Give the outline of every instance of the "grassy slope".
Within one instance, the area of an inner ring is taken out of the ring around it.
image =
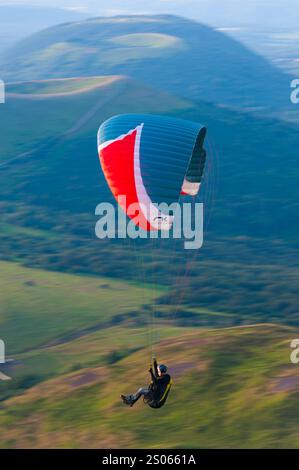
[[[172,326],[171,322],[159,324],[153,332],[154,349],[163,361],[169,364],[175,383],[166,407],[159,411],[152,410],[139,403],[131,410],[121,404],[118,394],[131,391],[148,380],[146,370],[150,355],[149,340],[150,330],[139,324],[131,313],[123,323],[113,322],[117,315],[138,308],[154,295],[147,287],[140,288],[117,281],[34,270],[10,263],[0,263],[1,312],[1,333],[7,340],[7,354],[13,361],[1,366],[1,370],[12,377],[11,382],[0,382],[1,409],[0,416],[1,447],[147,447],[208,447],[298,447],[298,398],[299,374],[298,367],[289,363],[290,342],[297,334],[293,329],[269,324],[220,329],[188,328]]]
[[[139,403],[132,409],[124,407],[119,400],[120,392],[130,392],[147,381],[146,366],[147,351],[141,349],[135,353],[128,351],[125,358],[111,361],[111,356],[107,355],[107,342],[93,336],[74,340],[67,345],[50,348],[47,352],[50,365],[52,355],[65,363],[65,370],[72,354],[78,358],[73,371],[67,373],[61,366],[56,369],[56,376],[26,390],[20,395],[3,401],[0,413],[0,427],[3,431],[2,447],[132,447],[161,448],[190,447],[210,448],[221,447],[299,447],[298,420],[298,390],[299,378],[298,367],[289,364],[289,343],[294,334],[292,330],[272,325],[257,325],[249,327],[214,330],[179,330],[171,332],[172,339],[162,340],[156,348],[163,362],[169,363],[174,380],[174,386],[167,404],[162,410],[154,411]],[[119,328],[105,331],[111,340],[109,351],[113,344],[124,345],[129,339],[139,347],[141,337],[138,330]]]
[[[0,318],[0,329],[4,334],[6,342],[11,354],[34,348],[82,329],[96,327],[98,328],[106,322],[113,322],[114,317],[138,311],[142,305],[151,302],[154,297],[154,292],[148,288],[138,287],[114,280],[95,277],[86,277],[26,268],[17,264],[0,262],[0,287],[1,295]]]
[[[5,139],[1,139],[0,148],[0,161],[6,161],[10,158],[14,158],[19,154],[33,149],[46,142],[55,140],[74,127],[79,120],[94,109],[90,117],[98,116],[96,126],[91,130],[95,133],[100,123],[100,114],[96,107],[103,108],[116,99],[121,93],[125,93],[128,88],[134,90],[135,95],[132,99],[132,108],[140,110],[145,109],[149,112],[162,112],[171,111],[192,107],[191,103],[179,98],[175,98],[165,93],[156,91],[125,78],[113,76],[87,78],[41,81],[7,84],[7,100],[5,106],[0,107],[0,123]],[[76,138],[80,133],[80,128],[75,133]]]

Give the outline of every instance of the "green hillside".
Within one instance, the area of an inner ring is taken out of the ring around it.
[[[173,319],[166,322],[158,317],[154,329],[149,323],[145,304],[163,292],[151,289],[105,278],[69,275],[25,268],[17,264],[0,262],[1,320],[0,331],[5,333],[7,360],[0,370],[13,379],[9,381],[0,381],[0,418],[1,448],[124,448],[199,448],[298,447],[298,392],[299,378],[298,367],[290,363],[290,342],[296,335],[296,330],[272,324],[216,329],[177,326]],[[126,408],[119,399],[121,392],[130,393],[148,381],[147,368],[153,350],[169,367],[175,384],[165,407],[157,412],[140,403],[133,408]],[[205,311],[206,316],[218,316],[217,312]],[[198,310],[193,312],[200,316],[204,313]]]
[[[166,406],[159,411],[152,410],[140,402],[133,408],[126,408],[119,399],[120,393],[129,393],[147,382],[147,351],[143,349],[140,330],[125,328],[108,329],[101,333],[70,341],[69,343],[18,356],[19,363],[12,372],[35,365],[36,371],[42,370],[40,362],[43,357],[51,376],[37,384],[33,383],[19,391],[18,396],[7,397],[2,403],[0,413],[1,447],[16,448],[20,447],[123,448],[277,448],[299,447],[298,420],[298,392],[299,376],[297,367],[289,363],[289,343],[295,332],[273,325],[257,325],[248,327],[217,330],[202,329],[190,331],[183,329],[174,330],[156,345],[156,350],[163,361],[169,364],[174,383]],[[128,347],[128,340],[140,350],[135,352],[124,349],[124,358],[113,356],[113,347]]]
[[[233,106],[243,110],[250,109],[255,111],[284,109],[296,113],[289,101],[289,89],[291,78],[271,65],[271,64],[230,37],[211,28],[187,19],[169,15],[139,16],[120,16],[109,18],[95,18],[60,25],[47,29],[20,42],[8,51],[1,64],[2,76],[7,80],[14,80],[16,75],[20,80],[25,80],[98,75],[99,73],[107,75],[116,74],[126,75],[142,81],[147,84],[195,100],[202,99],[219,104]]]
[[[183,109],[193,106],[186,100],[176,98],[166,93],[156,91],[152,89],[120,76],[107,76],[103,77],[77,78],[11,83],[6,86],[6,105],[0,108],[0,121],[3,132],[3,137],[0,146],[0,162],[37,148],[40,143],[52,145],[67,132],[71,133],[73,137],[78,137],[82,128],[91,121],[94,127],[89,127],[89,132],[95,132],[103,115],[108,115],[110,103],[124,95],[126,100],[130,100],[130,93],[133,93],[132,102],[130,106],[132,112],[145,108],[149,111],[164,112]]]
[[[12,354],[28,349],[32,349],[55,340],[85,329],[100,329],[106,324],[112,325],[121,321],[125,322],[128,317],[136,315],[142,306],[152,302],[157,292],[149,289],[127,284],[116,280],[94,277],[83,277],[72,275],[25,268],[20,265],[14,263],[0,262],[0,285],[1,295],[0,318],[0,331],[5,333],[5,338]]]
[[[170,314],[169,309],[164,307],[165,318],[155,317],[158,299],[167,290],[161,286],[151,286],[95,276],[80,276],[28,268],[16,263],[0,262],[0,286],[1,296],[0,319],[0,333],[5,339],[7,355],[11,358],[0,369],[14,378],[11,382],[0,385],[0,401],[22,393],[36,384],[65,373],[96,365],[114,363],[138,350],[143,350],[144,361],[148,362],[152,344],[156,343],[162,339],[177,336],[183,332],[192,332],[192,329],[179,327],[179,318]],[[225,321],[228,315],[197,308],[192,311],[193,315],[205,321],[210,317]]]

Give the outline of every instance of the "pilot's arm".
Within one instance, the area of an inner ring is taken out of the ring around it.
[[[153,368],[156,379],[157,378],[159,377],[158,370],[158,366],[156,358],[153,358]]]
[[[149,370],[149,372],[151,376],[152,382],[155,384],[157,381],[157,376],[154,374],[152,366]]]

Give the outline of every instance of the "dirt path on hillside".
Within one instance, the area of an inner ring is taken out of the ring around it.
[[[10,92],[6,93],[6,98],[10,98],[28,100],[39,100],[56,98],[69,96],[76,95],[89,92],[106,86],[118,81],[122,80],[124,77],[116,75],[114,76],[109,76],[100,83],[95,83],[75,90],[63,92],[49,93],[36,93],[32,94],[28,93],[16,93]],[[75,79],[72,78],[68,79],[52,79],[51,81],[82,80],[90,77],[80,77]],[[48,80],[34,80],[29,83],[43,83],[48,82]]]

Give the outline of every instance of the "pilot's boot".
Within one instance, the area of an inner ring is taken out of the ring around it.
[[[121,397],[123,401],[126,405],[133,406],[133,405],[135,402],[135,400],[134,400],[132,395],[121,395]]]

